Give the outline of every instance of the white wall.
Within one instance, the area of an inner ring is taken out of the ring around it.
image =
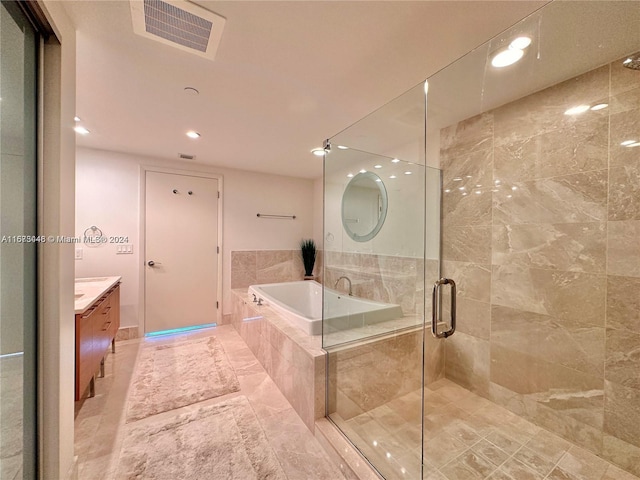
[[[134,255],[116,255],[114,245],[92,248],[83,245],[83,259],[75,261],[77,277],[120,275],[124,278],[121,295],[122,313],[121,326],[143,326],[139,315],[139,269],[145,260],[141,257],[142,247],[139,238],[140,199],[140,169],[141,165],[215,173],[223,176],[223,235],[222,256],[223,278],[223,314],[231,314],[230,280],[231,250],[264,250],[297,249],[302,238],[310,238],[314,232],[314,186],[311,180],[215,167],[201,164],[160,160],[148,157],[93,149],[78,148],[76,170],[76,235],[81,237],[86,228],[96,224],[106,235],[128,236],[133,247]],[[278,220],[257,218],[256,213],[285,214],[297,215],[295,220]]]
[[[337,251],[411,257],[419,258],[424,255],[425,216],[424,199],[424,174],[422,166],[413,166],[414,175],[399,175],[395,180],[382,176],[388,196],[388,211],[383,227],[373,239],[365,242],[356,242],[346,234],[341,221],[341,212],[342,198],[346,187],[350,180],[342,171],[326,179],[325,218],[325,242],[324,246],[327,251]]]

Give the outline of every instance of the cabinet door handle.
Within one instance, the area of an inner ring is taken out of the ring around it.
[[[111,322],[107,322],[104,326],[102,330],[103,331],[107,331],[109,328],[112,322],[110,321]]]
[[[107,307],[103,313],[101,314],[106,315],[109,313],[109,312],[111,308],[112,307]]]

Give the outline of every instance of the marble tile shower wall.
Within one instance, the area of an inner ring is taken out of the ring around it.
[[[437,279],[438,261],[428,259],[426,263],[420,258],[352,252],[344,252],[326,251],[325,267],[326,283],[329,288],[333,288],[337,279],[343,275],[349,277],[352,282],[353,294],[359,297],[381,302],[392,303],[400,305],[405,315],[416,314],[420,315],[424,308],[424,270],[426,264],[427,272],[427,278]],[[340,284],[337,288],[342,289],[346,288],[344,284]]]
[[[231,251],[231,289],[244,288],[256,284],[276,283],[303,280],[304,270],[300,250],[254,250],[250,251]],[[317,281],[321,282],[322,266],[322,252],[318,251],[314,269],[314,274]]]
[[[640,149],[621,146],[622,141],[640,138],[640,72],[628,70],[617,61],[484,114],[466,120],[441,130],[441,164],[444,176],[443,211],[443,274],[458,281],[458,333],[445,341],[446,377],[597,453],[639,476],[640,472],[640,241]],[[609,107],[573,116],[563,114],[572,105],[607,103]]]

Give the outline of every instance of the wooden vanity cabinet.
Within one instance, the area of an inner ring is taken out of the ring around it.
[[[114,340],[120,324],[120,291],[119,284],[116,284],[98,299],[83,313],[75,315],[76,346],[75,351],[75,400],[79,400],[87,387],[91,385],[90,396],[93,396],[93,383],[96,372],[100,369],[101,363],[111,345],[115,352],[115,345]]]

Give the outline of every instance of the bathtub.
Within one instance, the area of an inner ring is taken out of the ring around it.
[[[291,282],[257,285],[249,286],[249,293],[263,299],[263,303],[273,309],[293,325],[310,335],[322,334],[323,286],[315,281],[297,281]],[[403,317],[401,306],[383,303],[346,295],[330,289],[325,289],[325,330],[334,331],[360,327],[379,322]]]

